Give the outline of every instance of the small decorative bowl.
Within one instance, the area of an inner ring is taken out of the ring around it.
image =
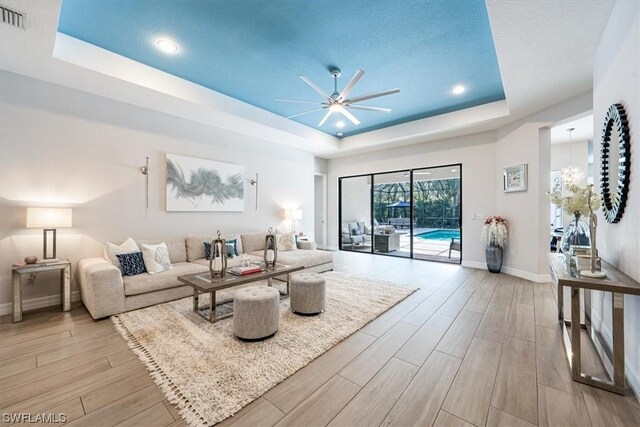
[[[24,262],[27,264],[35,264],[38,260],[39,259],[35,256],[27,256],[26,258],[25,256]]]

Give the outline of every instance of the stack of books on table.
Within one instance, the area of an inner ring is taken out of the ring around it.
[[[240,276],[256,273],[263,271],[260,265],[250,265],[252,266],[240,267],[234,267],[230,269],[229,268],[229,273]]]

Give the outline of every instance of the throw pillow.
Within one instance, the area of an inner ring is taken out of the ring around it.
[[[235,250],[236,247],[235,244],[230,243],[226,243],[227,251],[227,258],[232,258],[237,255],[237,254]]]
[[[142,252],[145,268],[148,273],[153,274],[166,271],[172,268],[166,243],[162,241],[162,243],[153,245],[147,244],[142,244]]]
[[[111,242],[106,242],[104,249],[104,255],[105,259],[120,269],[121,273],[124,272],[120,262],[117,257],[117,254],[125,254],[129,253],[140,252],[139,247],[133,239],[129,237],[121,245],[117,245]]]
[[[239,254],[238,248],[237,237],[236,239],[226,240],[225,241],[228,246],[229,244],[233,245],[233,254],[234,256],[238,256]]]
[[[133,252],[135,253],[119,254],[115,254],[120,263],[122,267],[124,275],[132,276],[140,274],[146,271],[143,257],[142,252]]]
[[[203,242],[203,243],[205,250],[205,256],[207,260],[210,260],[211,258],[211,243],[209,242]]]
[[[365,230],[365,223],[363,222],[358,222],[357,224],[359,233],[357,234],[362,235],[364,235],[366,231]]]
[[[369,235],[370,233],[371,235],[371,229],[369,225],[365,224],[364,226],[364,230],[365,234]]]
[[[294,233],[290,233],[286,234],[276,234],[277,250],[282,252],[296,250],[297,248],[296,239]]]

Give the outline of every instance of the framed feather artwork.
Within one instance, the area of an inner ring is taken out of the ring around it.
[[[166,158],[166,211],[244,211],[244,167],[240,165],[193,157],[167,153]]]

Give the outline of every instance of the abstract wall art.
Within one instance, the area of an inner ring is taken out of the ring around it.
[[[166,211],[244,211],[244,167],[240,165],[193,157],[167,153],[166,158]]]

